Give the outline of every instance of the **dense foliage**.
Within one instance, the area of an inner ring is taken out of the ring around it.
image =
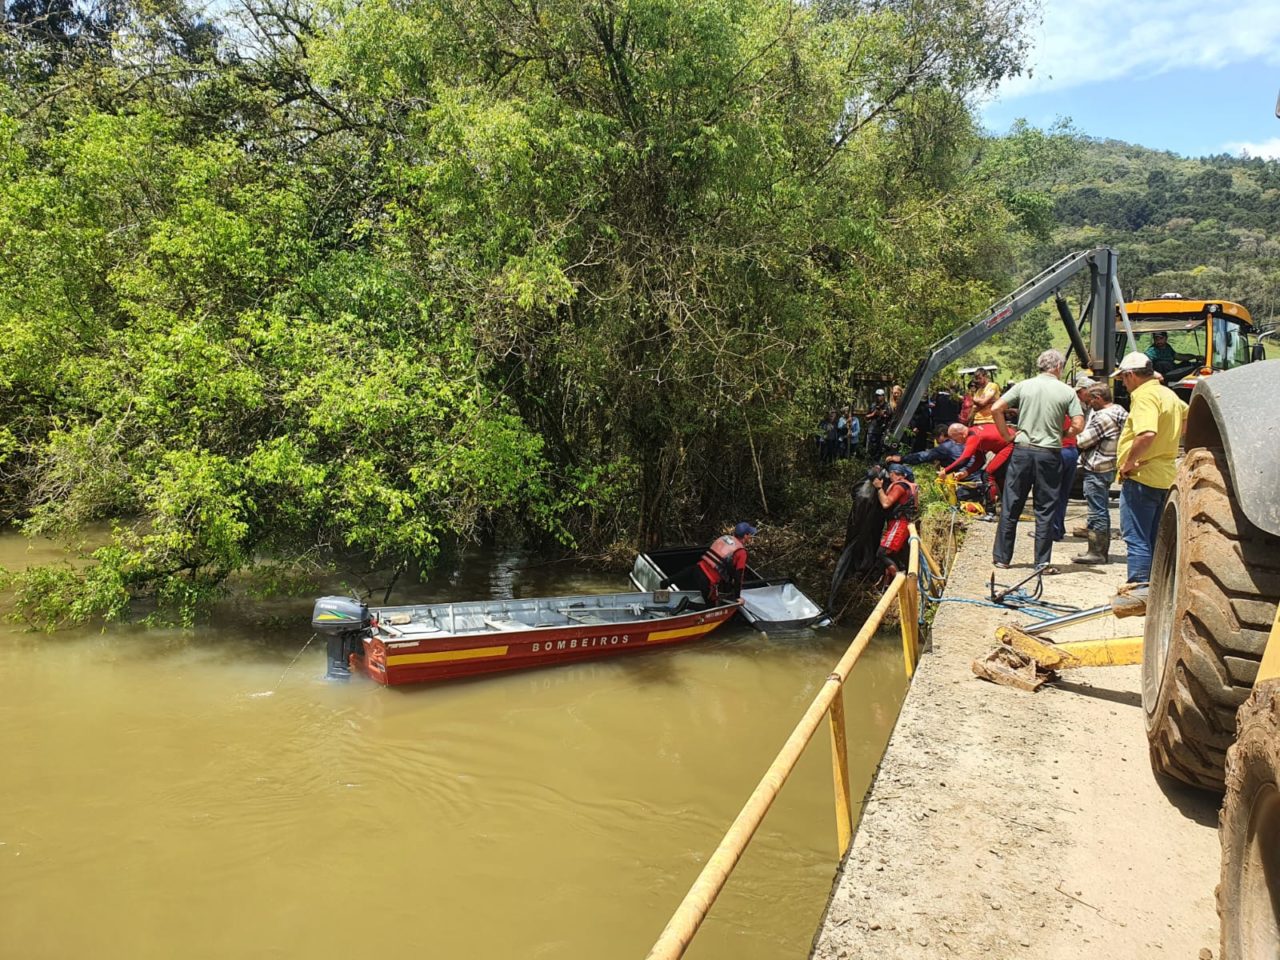
[[[909,370],[923,345],[988,300],[1020,231],[1044,234],[1046,203],[1005,171],[1037,151],[1031,133],[1000,163],[985,163],[966,99],[1019,68],[1022,10],[1006,0],[834,0],[816,5],[762,0],[614,0],[534,3],[248,0],[243,15],[208,22],[177,1],[5,0],[0,136],[0,511],[32,533],[73,536],[91,523],[109,526],[109,539],[74,567],[38,569],[17,579],[22,603],[43,621],[123,616],[143,592],[188,619],[231,573],[257,563],[296,561],[333,546],[428,566],[444,543],[503,529],[528,538],[582,545],[706,532],[732,507],[758,515],[787,510],[795,461],[814,412],[842,393],[851,369]]]

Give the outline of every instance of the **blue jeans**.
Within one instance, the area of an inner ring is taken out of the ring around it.
[[[1127,548],[1127,578],[1129,582],[1149,582],[1152,560],[1152,554],[1161,513],[1169,491],[1148,486],[1127,478],[1122,484],[1120,499],[1120,514],[1122,534]]]
[[[1035,566],[1049,565],[1052,552],[1052,527],[1057,508],[1057,499],[1061,484],[1062,458],[1058,449],[1032,446],[1016,446],[1009,460],[1002,499],[1000,519],[993,548],[993,560],[999,563],[1010,564],[1014,550],[1017,524],[1033,487],[1035,495]]]
[[[1087,524],[1088,530],[1110,534],[1109,489],[1115,475],[1114,470],[1100,473],[1085,471],[1084,478],[1084,496],[1088,509]]]
[[[1079,456],[1078,447],[1062,447],[1061,451],[1062,471],[1056,510],[1054,515],[1053,538],[1055,542],[1062,541],[1066,537],[1065,516],[1071,490],[1074,482]]]

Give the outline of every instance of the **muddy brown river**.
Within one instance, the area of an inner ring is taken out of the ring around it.
[[[768,635],[732,625],[691,646],[483,679],[403,689],[324,681],[323,642],[309,644],[310,596],[292,603],[239,600],[196,629],[92,628],[45,635],[0,623],[0,720],[4,733],[0,787],[0,958],[468,958],[643,958],[850,638],[852,628]],[[834,874],[835,844],[829,748],[824,730],[811,746],[688,952],[689,958],[740,960],[806,956]],[[605,592],[623,588],[619,578],[478,552],[426,585],[395,591],[392,602]],[[901,653],[893,636],[872,644],[845,691],[853,788],[860,797],[881,754],[905,689]],[[56,551],[0,535],[0,566],[18,567]]]

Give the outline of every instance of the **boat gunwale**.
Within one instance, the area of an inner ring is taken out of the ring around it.
[[[719,611],[741,606],[737,600],[712,607],[687,607],[677,613],[672,605],[685,596],[695,603],[701,603],[701,595],[694,591],[669,591],[667,603],[653,602],[646,612],[650,614],[617,619],[601,619],[597,622],[576,621],[563,611],[568,608],[577,613],[607,612],[613,614],[643,603],[643,598],[654,598],[654,591],[486,601],[467,601],[433,604],[418,604],[371,608],[371,636],[386,645],[402,648],[412,644],[459,642],[501,637],[516,643],[521,636],[541,635],[548,632],[582,630],[593,632],[644,624],[657,624],[694,619]],[[521,613],[540,615],[549,611],[563,618],[560,622],[532,624],[511,615]],[[481,626],[449,626],[451,612],[457,617],[481,617]],[[391,623],[384,618],[406,614],[417,617],[408,623]],[[495,614],[506,615],[514,627],[500,626],[490,619]],[[628,598],[631,602],[606,605],[598,601]],[[580,606],[568,606],[580,601],[597,601]],[[525,605],[511,610],[507,605]]]

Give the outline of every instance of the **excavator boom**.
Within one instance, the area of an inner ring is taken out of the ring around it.
[[[1086,315],[1090,315],[1088,357],[1081,356],[1082,363],[1097,372],[1110,372],[1115,362],[1115,316],[1119,288],[1116,272],[1117,255],[1110,247],[1071,253],[996,303],[972,321],[935,343],[912,377],[888,431],[888,438],[895,441],[902,435],[933,379],[941,370],[991,337],[1005,330],[1015,321],[1059,291],[1072,279],[1086,269],[1090,277],[1090,292],[1080,322],[1073,321],[1064,301],[1059,296],[1059,313],[1071,336],[1073,346],[1078,353],[1084,349],[1084,341],[1080,332]]]

